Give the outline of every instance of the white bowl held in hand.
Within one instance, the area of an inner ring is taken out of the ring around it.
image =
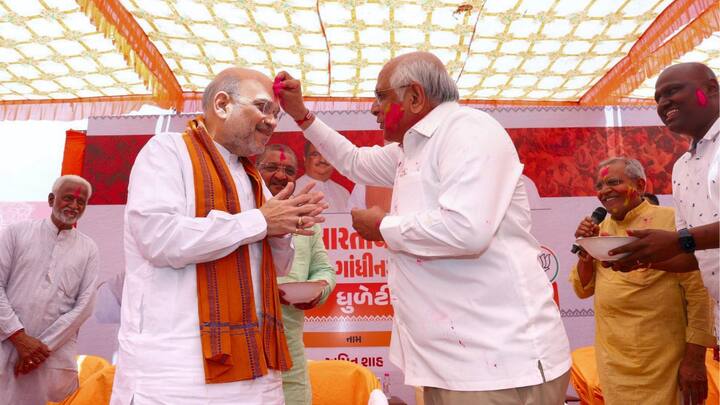
[[[617,260],[629,255],[631,253],[625,253],[612,256],[607,255],[609,251],[616,248],[630,243],[638,239],[637,237],[627,236],[599,236],[597,237],[592,237],[578,238],[575,243],[580,246],[594,258],[600,261],[605,261],[609,262]]]
[[[310,302],[319,296],[325,285],[325,283],[318,281],[304,281],[302,282],[291,282],[278,284],[278,289],[284,292],[283,298],[291,304],[301,304]]]

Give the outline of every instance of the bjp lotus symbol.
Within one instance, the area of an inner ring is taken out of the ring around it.
[[[551,283],[556,280],[559,270],[559,265],[557,257],[553,251],[547,247],[541,246],[542,251],[538,256],[538,260],[540,264],[544,270],[547,276]]]

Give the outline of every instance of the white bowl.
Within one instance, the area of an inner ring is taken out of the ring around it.
[[[627,236],[599,236],[597,237],[587,237],[577,239],[575,243],[580,246],[592,256],[596,260],[609,262],[617,260],[629,255],[631,253],[625,253],[609,257],[608,252],[613,249],[627,244],[638,239],[637,237]]]
[[[314,299],[319,295],[324,287],[324,283],[320,281],[305,281],[301,282],[291,282],[278,284],[278,289],[284,292],[283,298],[291,304],[298,304],[311,302]]]

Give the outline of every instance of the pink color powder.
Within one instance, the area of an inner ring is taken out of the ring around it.
[[[284,85],[279,76],[276,76],[276,77],[273,84],[273,92],[276,98],[280,99],[280,90],[284,88]]]
[[[606,177],[609,171],[609,169],[606,165],[606,167],[602,168],[600,172],[600,176],[603,178]]]
[[[403,110],[401,105],[397,103],[393,103],[388,106],[385,112],[385,128],[391,130],[395,130],[404,114],[404,110]]]
[[[708,103],[707,98],[705,94],[701,89],[697,89],[695,94],[697,99],[698,105],[702,107],[706,107]]]

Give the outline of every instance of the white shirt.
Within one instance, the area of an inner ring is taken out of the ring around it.
[[[138,155],[130,175],[124,230],[126,273],[123,291],[118,361],[111,404],[129,404],[133,398],[136,405],[156,401],[164,403],[201,404],[209,403],[258,404],[282,403],[281,373],[272,370],[266,376],[253,380],[221,384],[205,384],[199,328],[196,264],[221,258],[248,243],[256,308],[259,313],[262,308],[260,282],[261,241],[266,235],[267,222],[255,205],[250,181],[237,157],[216,144],[231,172],[237,189],[242,211],[234,215],[214,210],[205,218],[196,218],[193,173],[188,152],[180,134],[164,133],[151,138]],[[287,274],[294,253],[290,237],[270,239],[276,269],[279,275]],[[272,197],[267,188],[262,186],[267,199]]]
[[[310,181],[314,181],[316,183],[312,190],[315,192],[322,192],[324,195],[324,200],[329,206],[325,213],[334,213],[338,212],[345,213],[349,212],[348,205],[350,194],[344,187],[331,180],[323,181],[312,178],[306,174],[305,174],[296,180],[296,190],[299,190],[306,186]]]
[[[358,183],[381,186],[394,186],[391,213],[381,222],[381,232],[391,252],[388,282],[391,292],[394,315],[390,354],[391,361],[404,371],[406,384],[462,391],[482,391],[534,385],[557,378],[570,369],[569,344],[558,309],[553,301],[552,288],[538,261],[540,246],[530,233],[531,220],[527,194],[520,178],[523,166],[507,133],[495,120],[481,111],[461,107],[456,103],[446,103],[437,107],[406,133],[403,146],[397,144],[359,148],[317,119],[305,132],[306,136],[339,171]]]
[[[672,174],[672,184],[674,204],[676,209],[676,229],[691,228],[720,221],[718,201],[713,198],[717,193],[717,189],[720,185],[717,170],[711,177],[709,174],[713,161],[717,159],[720,148],[720,120],[716,120],[714,124],[702,139],[695,145],[691,145],[690,149],[675,162]],[[716,330],[720,332],[720,312],[718,306],[720,283],[720,249],[708,249],[695,252],[704,283],[711,297],[716,302]]]
[[[76,341],[78,330],[92,312],[98,266],[98,250],[95,243],[88,237],[75,229],[60,231],[49,218],[12,224],[0,232],[0,343],[0,389],[2,400],[8,403],[44,403],[49,400],[60,401],[77,386],[76,360]],[[51,349],[52,353],[40,367],[29,374],[16,378],[12,375],[18,358],[16,349],[8,338],[17,331],[24,328],[27,334],[41,340]]]

